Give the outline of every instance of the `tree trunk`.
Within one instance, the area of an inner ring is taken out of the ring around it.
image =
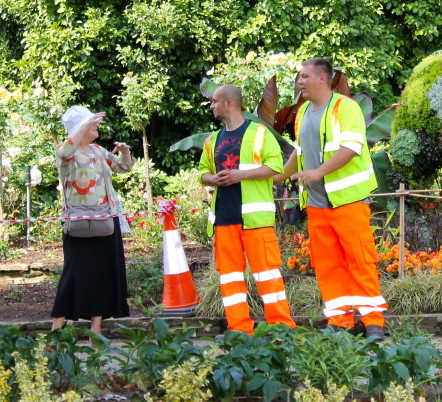
[[[2,151],[0,148],[0,220],[4,220],[4,215],[3,204],[4,206],[3,197],[3,184],[2,157]],[[5,240],[4,237],[4,225],[0,223],[0,240]]]
[[[152,189],[150,181],[150,176],[149,157],[149,153],[148,149],[149,145],[147,139],[146,130],[144,126],[142,130],[143,146],[145,165],[146,187],[146,194],[147,198],[148,208],[149,212],[152,209],[153,205]]]

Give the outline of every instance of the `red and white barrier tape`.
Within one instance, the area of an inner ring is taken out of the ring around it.
[[[112,214],[110,215],[106,214],[98,215],[85,215],[81,216],[63,217],[36,218],[4,220],[0,220],[0,224],[6,224],[23,223],[34,222],[57,221],[73,220],[98,218],[115,217],[120,215],[129,216],[136,216],[152,214],[158,214],[158,212],[137,212],[135,213]]]

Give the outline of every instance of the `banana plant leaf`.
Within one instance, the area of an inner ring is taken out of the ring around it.
[[[371,121],[367,126],[366,134],[368,143],[371,146],[375,144],[376,142],[389,139],[392,128],[392,123],[394,119],[395,110],[397,105],[395,104],[387,108],[380,114],[371,120]]]
[[[349,86],[345,74],[342,72],[340,67],[335,67],[334,70],[334,75],[332,79],[331,88],[334,92],[342,94],[346,96],[351,97]]]
[[[205,139],[213,132],[206,132],[202,133],[194,134],[184,138],[170,146],[169,152],[178,151],[176,150],[183,151],[187,151],[191,149],[202,150]]]
[[[363,91],[356,94],[352,97],[359,105],[360,106],[364,116],[367,127],[368,126],[372,120],[373,107],[373,103],[371,97],[368,92],[369,91]]]
[[[280,146],[284,159],[284,160],[288,159],[291,154],[293,151],[294,147],[277,132],[272,126],[268,124],[257,116],[256,115],[246,111],[244,111],[243,114],[244,118],[248,119],[252,121],[266,125],[272,133],[278,142]]]
[[[204,141],[212,132],[205,132],[191,135],[175,143],[169,148],[169,152],[178,151],[186,151],[192,149],[203,150]],[[281,148],[282,153],[285,161],[290,156],[294,149],[292,145],[287,141],[268,124],[257,116],[249,112],[245,111],[243,113],[244,118],[248,119],[255,122],[263,124],[268,127],[278,142]]]
[[[378,188],[376,193],[389,193],[393,191],[387,177],[387,173],[391,168],[391,162],[387,153],[384,149],[382,151],[375,153],[371,155],[372,160],[375,174],[377,179],[378,184]],[[384,197],[376,197],[376,203],[378,207],[385,209],[387,206],[388,198]]]
[[[263,95],[258,105],[257,109],[257,113],[258,117],[267,123],[267,125],[273,127],[274,125],[276,110],[277,106],[278,96],[276,80],[276,75],[274,75],[268,82],[264,90]]]
[[[216,85],[212,80],[205,78],[203,78],[201,83],[200,84],[200,91],[202,95],[209,99],[211,99],[212,98],[215,91],[218,87],[217,83]]]

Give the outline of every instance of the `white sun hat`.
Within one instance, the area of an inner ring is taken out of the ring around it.
[[[62,122],[68,134],[68,137],[72,137],[80,128],[82,124],[83,124],[88,120],[94,115],[89,109],[83,106],[73,106],[66,111],[62,116]]]

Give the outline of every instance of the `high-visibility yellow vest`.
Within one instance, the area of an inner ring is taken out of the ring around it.
[[[365,199],[378,187],[365,134],[365,119],[357,102],[345,96],[335,93],[322,117],[320,125],[321,160],[325,162],[331,158],[341,146],[347,145],[351,150],[352,145],[362,147],[361,154],[354,157],[344,166],[324,176],[324,183],[326,192],[332,207],[337,207]],[[305,102],[298,111],[295,122],[295,149],[297,153],[298,170],[302,171],[304,156],[299,140],[299,133],[303,118],[310,102]],[[300,205],[302,209],[306,206],[308,191],[307,187],[300,185]]]
[[[279,173],[283,171],[283,165],[280,147],[273,135],[264,125],[253,122],[250,123],[244,134],[241,145],[239,170],[245,170],[258,168],[264,165]],[[243,228],[246,229],[274,226],[276,210],[273,195],[273,177],[265,179],[253,180],[243,180],[240,182],[242,203],[241,210],[243,221]],[[206,138],[200,162],[199,171],[199,180],[202,184],[202,176],[206,173],[216,174],[216,167],[214,159],[214,151],[219,131]],[[209,214],[207,232],[209,236],[213,236],[213,227],[215,220],[215,207],[217,195],[217,186],[214,191]]]

